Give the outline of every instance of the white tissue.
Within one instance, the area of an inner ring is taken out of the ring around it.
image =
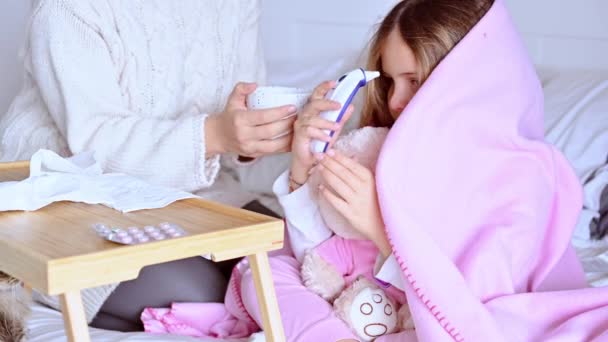
[[[92,153],[82,153],[69,158],[63,158],[50,150],[40,150],[33,155],[30,162],[30,177],[20,182],[0,182],[0,211],[18,210],[33,211],[57,201],[67,201],[94,204],[101,204],[123,212],[128,212],[145,209],[162,208],[178,200],[198,197],[186,192],[149,184],[132,176],[116,173],[108,173],[104,174],[100,166],[95,160]]]

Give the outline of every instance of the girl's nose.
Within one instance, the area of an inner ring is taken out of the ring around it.
[[[389,103],[389,107],[390,111],[394,114],[399,114],[403,111],[406,106],[407,103],[406,103],[405,99],[399,97],[399,96],[394,95],[390,98]]]

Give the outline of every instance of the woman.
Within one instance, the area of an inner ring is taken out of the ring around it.
[[[106,171],[128,173],[154,183],[183,189],[211,199],[234,205],[263,210],[238,184],[235,174],[249,171],[228,157],[220,163],[220,155],[255,157],[289,151],[291,134],[275,140],[271,138],[291,130],[295,108],[289,106],[254,112],[247,111],[245,97],[255,90],[256,84],[236,82],[264,82],[265,70],[258,32],[259,2],[232,0],[145,1],[41,0],[36,4],[31,20],[25,52],[25,84],[6,115],[0,120],[1,143],[0,160],[27,159],[40,148],[51,149],[65,156],[91,149]],[[88,319],[97,327],[120,330],[140,330],[139,315],[144,306],[167,304],[173,301],[222,301],[225,291],[226,277],[218,266],[200,257],[145,268],[138,279],[121,284],[85,291],[83,296]],[[57,307],[56,300],[46,301]]]

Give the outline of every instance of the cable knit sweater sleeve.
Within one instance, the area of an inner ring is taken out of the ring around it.
[[[238,57],[236,77],[238,81],[256,82],[261,85],[264,85],[266,78],[266,69],[263,52],[262,43],[259,32],[260,6],[259,0],[251,0],[246,2],[248,7],[242,11],[240,22],[241,25],[239,39]]]
[[[97,26],[94,21],[75,11],[69,1],[43,1],[33,17],[30,41],[33,75],[49,112],[73,154],[89,149],[95,151],[96,157],[107,170],[137,175],[159,184],[190,190],[200,189],[213,183],[219,169],[218,157],[205,158],[204,123],[207,115],[203,113],[189,113],[174,116],[177,119],[162,119],[129,110],[118,80],[121,76],[115,66],[101,25]]]

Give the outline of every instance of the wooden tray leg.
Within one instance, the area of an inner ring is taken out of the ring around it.
[[[79,291],[71,291],[60,295],[65,329],[69,342],[90,342],[89,332],[81,296]]]
[[[284,342],[285,338],[279,309],[272,278],[270,266],[267,254],[264,252],[248,256],[254,280],[258,302],[262,318],[265,335],[268,342]]]

